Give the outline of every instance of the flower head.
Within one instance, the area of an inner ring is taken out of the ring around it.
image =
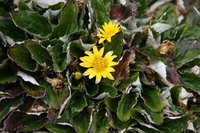
[[[77,71],[76,73],[75,71],[75,79],[79,80],[80,79],[82,78],[82,73],[81,73]]]
[[[114,79],[111,73],[109,72],[113,72],[115,71],[113,67],[110,67],[118,64],[117,62],[113,62],[113,59],[117,57],[116,55],[112,55],[113,53],[113,51],[110,51],[106,53],[104,57],[103,58],[104,47],[103,47],[98,51],[97,47],[95,46],[93,46],[93,53],[89,51],[86,51],[85,54],[89,55],[87,56],[81,57],[80,60],[84,62],[80,63],[80,66],[88,68],[83,74],[83,76],[88,76],[89,74],[89,79],[90,79],[96,76],[96,80],[95,82],[97,85],[100,81],[102,77],[105,78],[107,77],[108,78],[112,80]]]
[[[97,34],[97,36],[102,37],[99,41],[99,43],[101,43],[105,40],[108,40],[108,42],[111,42],[111,37],[113,36],[121,30],[118,23],[110,21],[111,22],[107,23],[105,22],[103,26],[102,24],[103,29],[99,28],[98,28],[101,33],[102,34]]]

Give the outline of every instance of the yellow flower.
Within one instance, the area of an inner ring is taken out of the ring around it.
[[[82,78],[82,73],[81,73],[77,71],[76,73],[75,71],[75,79],[79,80],[80,79]]]
[[[109,51],[108,54],[107,52],[103,58],[104,48],[103,46],[98,52],[98,50],[96,46],[93,46],[93,53],[89,51],[86,51],[85,54],[89,55],[87,56],[81,57],[80,60],[84,62],[80,63],[80,66],[88,68],[83,74],[83,76],[88,76],[89,74],[89,79],[90,79],[96,76],[96,80],[95,82],[97,85],[100,81],[102,77],[105,78],[107,77],[108,78],[112,80],[115,80],[110,72],[114,72],[115,71],[113,67],[110,67],[118,64],[117,62],[113,62],[113,59],[117,57],[116,55],[112,55],[113,53],[113,51]]]
[[[108,23],[105,22],[103,26],[102,24],[103,29],[99,28],[98,28],[101,33],[102,34],[97,34],[97,36],[102,37],[99,41],[99,44],[103,42],[104,40],[108,40],[108,42],[111,42],[111,37],[113,36],[121,30],[119,26],[119,24],[114,22],[114,23],[111,21]]]

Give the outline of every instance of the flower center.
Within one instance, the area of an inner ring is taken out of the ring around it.
[[[93,66],[96,70],[100,71],[104,70],[104,69],[106,65],[105,60],[102,58],[98,58],[100,59],[96,59],[94,63],[94,66]]]
[[[106,38],[112,37],[115,33],[114,31],[110,31],[105,34]]]

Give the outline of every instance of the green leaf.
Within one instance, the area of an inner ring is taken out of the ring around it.
[[[66,55],[66,53],[63,53],[62,50],[62,45],[57,45],[55,46],[49,47],[48,50],[49,50],[51,57],[52,55],[54,66],[54,71],[59,72],[65,71],[63,70],[65,69],[67,65],[66,60],[67,60]]]
[[[67,86],[63,86],[62,91],[61,93],[57,92],[53,92],[53,87],[49,83],[42,79],[38,80],[39,84],[45,87],[46,91],[46,93],[44,97],[42,99],[45,103],[49,105],[49,107],[51,107],[55,109],[60,109],[60,108],[64,101],[68,98],[69,94],[69,92],[67,91],[69,91]]]
[[[112,60],[114,61],[118,61],[120,59],[122,51],[122,32],[120,32],[118,33],[111,38],[111,42],[109,42],[105,43],[104,48],[105,46],[104,53],[110,52],[108,51],[113,51],[114,53],[112,54],[118,56],[114,59]]]
[[[108,23],[110,20],[108,16],[108,14],[105,14],[107,13],[100,11],[102,10],[97,10],[96,13],[97,18],[96,16],[98,25],[104,25],[104,22]]]
[[[14,110],[14,108],[15,108],[21,104],[22,104],[22,97],[21,96],[17,96],[19,97],[15,97],[14,99],[4,99],[0,101],[0,123],[3,119],[10,111]]]
[[[154,36],[157,37],[161,35],[159,34],[163,35],[160,37],[164,38],[160,41],[163,41],[165,39],[171,39],[171,38],[173,39],[175,35],[174,36],[175,32],[175,27],[172,27],[175,25],[173,25],[169,22],[161,19],[159,20],[155,20],[151,22],[151,30],[153,34],[154,35],[150,37],[153,37],[152,39],[154,40]],[[151,43],[148,45],[152,45]]]
[[[196,25],[191,25],[190,27],[189,25],[187,32],[185,32],[185,35],[184,33],[183,38],[189,40],[193,40],[200,41],[200,36],[199,38],[200,31],[200,27]]]
[[[200,126],[200,118],[198,118],[193,122],[195,123],[193,123],[195,128],[198,129]]]
[[[160,8],[156,13],[156,18],[162,18],[162,17],[165,13],[167,11],[173,9],[172,5],[171,4],[167,4],[165,5],[160,7]]]
[[[9,58],[13,60],[13,61],[17,63],[17,65],[18,65],[27,70],[32,71],[37,71],[35,70],[39,67],[38,66],[36,61],[32,59],[30,52],[24,47],[24,44],[19,44],[21,45],[15,45],[8,50],[8,54]]]
[[[152,120],[158,125],[161,125],[163,121],[163,113],[161,112],[155,112],[149,109],[146,105],[143,104],[141,105],[142,109],[143,109],[150,115]]]
[[[41,14],[44,14],[50,11],[51,13],[57,10],[57,11],[61,9],[62,9],[62,7],[66,4],[63,2],[58,2],[60,3],[55,3],[52,5],[48,5],[48,7],[43,8],[39,8],[42,9],[38,11],[40,15]],[[58,23],[54,21],[58,21],[54,19],[57,19],[53,17],[53,19],[51,16],[51,19],[52,23]],[[55,15],[50,14],[53,16]]]
[[[172,27],[170,28],[161,34],[163,39],[173,40],[174,40],[176,34],[176,30],[175,27]],[[163,41],[165,40],[161,40]]]
[[[136,64],[131,65],[133,64],[130,65],[130,70],[135,71],[140,71],[144,69],[145,68],[143,68],[141,63],[134,63]],[[121,90],[121,89],[120,88],[120,90]]]
[[[45,39],[47,40],[43,40],[41,43],[43,47],[44,46],[46,48],[50,46],[61,45],[65,44],[64,43],[64,42],[58,39],[51,39],[53,40]]]
[[[59,114],[59,110],[53,108],[49,108],[48,111],[47,117],[51,123],[55,123],[57,119]]]
[[[87,105],[90,106],[94,106],[95,105],[94,101],[90,100],[91,99],[87,98]]]
[[[148,56],[141,52],[137,51],[136,52],[135,50],[136,54],[135,62],[141,63],[146,65],[146,66],[150,64],[150,60]],[[153,51],[152,50],[152,52],[153,52]],[[154,52],[155,52],[155,51],[154,50]],[[155,54],[155,56],[156,56],[156,55]]]
[[[181,114],[186,114],[186,110],[184,110],[181,106],[177,105],[179,106],[172,104],[170,108],[172,111],[175,111]]]
[[[141,48],[140,51],[141,52],[142,52],[148,56],[153,59],[157,59],[163,62],[163,64],[164,62],[166,66],[168,64],[164,58],[162,57],[161,56],[156,50],[148,47],[143,47],[145,48]]]
[[[62,125],[50,123],[48,123],[44,125],[45,128],[54,133],[76,133],[76,131],[74,130],[75,129],[70,126],[66,125]]]
[[[70,34],[76,31],[77,29],[78,31],[78,26],[77,22],[78,12],[79,11],[77,6],[74,2],[70,2],[70,4],[66,5],[63,9],[61,13],[61,17],[59,21],[59,25],[57,25],[54,29],[52,33],[51,38],[58,38],[62,36]]]
[[[148,7],[147,6],[147,2],[148,4],[147,0],[141,0],[143,1],[139,0],[134,0],[134,2],[139,2],[140,3],[139,6],[135,12],[137,18],[140,17],[145,14],[146,11]]]
[[[143,88],[141,94],[142,99],[144,100],[144,104],[148,107],[153,111],[161,111],[163,107],[162,108],[162,103],[160,98],[159,95],[160,90],[155,86],[149,87],[151,86],[147,86],[143,84],[142,87]]]
[[[173,86],[170,90],[172,100],[174,105],[178,105],[179,103],[179,96],[181,92],[182,88],[181,90],[181,86]]]
[[[11,38],[16,41],[21,41],[26,39],[26,35],[24,31],[15,26],[12,20],[10,19],[1,19],[0,17],[0,30],[5,36],[9,36]]]
[[[31,54],[33,59],[35,59],[38,63],[44,67],[51,69],[53,68],[53,65],[52,58],[47,50],[48,49],[46,49],[40,45],[38,42],[34,41],[30,41],[32,40],[28,41],[27,41],[25,45],[26,45],[27,49],[29,50]]]
[[[10,13],[13,20],[16,26],[24,30],[33,35],[40,37],[46,37],[50,35],[52,30],[52,29],[51,25],[46,17],[42,16],[35,12],[29,11],[15,11]]]
[[[123,132],[126,133],[137,133],[135,129],[127,129]]]
[[[138,31],[139,32],[134,33],[134,37],[131,43],[131,46],[136,46],[137,44],[141,44],[142,42],[142,33]]]
[[[86,90],[88,94],[88,95],[93,96],[97,94],[99,90],[99,85],[95,84],[87,84],[86,86]]]
[[[83,29],[88,28],[89,20],[89,13],[86,13],[86,10],[85,10],[88,6],[88,1],[84,0],[83,0],[81,4],[81,8],[79,8],[79,14],[78,21],[78,25],[82,27]],[[78,6],[80,7],[80,3]]]
[[[36,115],[31,115],[27,116],[29,115],[24,115],[24,119],[23,117],[21,121],[20,119],[20,122],[25,123],[26,125],[30,125],[28,127],[24,126],[25,127],[21,130],[26,131],[38,130],[43,127],[43,125],[47,122],[46,115],[47,114],[42,114],[38,116]]]
[[[118,90],[112,86],[105,82],[100,82],[99,85],[99,91],[100,95],[102,93],[109,93],[110,96],[113,97],[117,95],[117,92]]]
[[[182,66],[180,66],[182,67],[178,69],[180,70],[188,70],[195,66],[195,65],[200,66],[200,59],[199,58],[195,58],[195,59],[187,63]]]
[[[193,115],[198,116],[196,117],[200,116],[200,108],[198,107],[192,107],[191,110],[193,111]]]
[[[155,127],[164,133],[171,133],[169,132],[178,133],[183,132],[187,127],[187,125],[188,127],[187,122],[190,118],[190,116],[188,115],[184,115],[186,116],[183,116],[179,118],[174,119],[166,118],[164,119],[163,124],[159,126],[155,125]]]
[[[136,109],[132,109],[134,110],[131,110],[131,118],[132,118],[136,120],[141,123],[145,123],[146,122],[145,118],[140,110]]]
[[[19,11],[20,10],[29,10],[30,12],[30,9],[25,2],[20,1],[18,4]]]
[[[116,128],[119,129],[123,129],[129,126],[130,120],[126,122],[124,122],[119,119],[118,120],[117,114],[113,112],[109,109],[107,109],[108,115],[108,119],[111,126],[116,129]],[[133,124],[132,122],[131,124]]]
[[[181,39],[184,34],[188,29],[188,26],[186,25],[180,25],[177,30],[176,36],[174,40],[175,41],[179,41],[177,40]]]
[[[180,67],[181,66],[186,63],[192,60],[198,56],[200,52],[198,48],[192,48],[190,49],[189,49],[185,51],[180,51],[180,53],[177,53],[176,57],[173,59],[173,61],[175,65]]]
[[[29,82],[24,81],[20,79],[21,83],[21,85],[25,91],[26,91],[28,95],[32,97],[37,99],[40,98],[44,97],[45,93],[45,91],[43,87],[33,84]]]
[[[144,132],[147,133],[162,133],[162,132],[153,128],[147,126],[141,125],[137,125],[137,129],[138,128]]]
[[[80,40],[82,36],[86,36],[87,32],[86,30],[81,29],[75,32],[70,35],[65,43],[64,43],[63,47],[63,51],[67,51],[67,48],[70,43],[74,41],[75,43],[75,41],[79,42],[76,40]]]
[[[105,104],[101,102],[98,107],[98,112],[95,112],[93,116],[93,120],[91,124],[91,128],[90,128],[89,132],[91,132],[95,133],[100,132],[104,133],[109,132],[109,128],[110,126],[108,122],[108,116],[107,118],[105,114],[106,114]]]
[[[16,7],[17,6],[13,4],[15,3],[11,1],[3,1],[1,0],[0,2],[1,8],[4,8],[0,10],[2,10],[2,12],[4,12],[2,14],[6,16],[9,16],[6,14],[7,15],[3,14],[5,11],[6,12],[7,11],[8,12],[14,10]],[[3,9],[4,9],[4,10],[3,11]]]
[[[7,54],[6,52],[8,52],[4,49],[0,47],[0,63],[3,62],[3,59],[4,61],[7,57],[8,59]]]
[[[12,98],[20,95],[24,93],[25,92],[21,85],[20,86],[19,82],[17,82],[13,84],[5,84],[0,87],[2,87],[5,93],[0,94],[0,98],[1,97],[3,96],[4,98],[9,97],[7,98]],[[4,90],[5,87],[7,89]]]
[[[85,51],[81,45],[80,44],[76,42],[72,42],[71,44],[70,42],[70,52],[74,57],[79,58],[85,56],[84,51],[85,53]]]
[[[124,79],[121,80],[121,83],[116,87],[121,91],[125,88],[129,86],[132,82],[136,81],[139,75],[139,72],[130,72],[130,76],[128,80]]]
[[[0,69],[0,84],[9,83],[13,83],[17,81],[17,78],[13,75],[15,75],[14,72],[11,67],[7,66],[5,67]]]
[[[97,9],[98,10],[99,10],[103,12],[108,12],[108,9],[107,11],[105,4],[104,6],[105,3],[100,0],[91,0],[91,6],[93,9],[95,13]]]
[[[173,7],[171,8],[173,9],[169,10],[170,7],[169,6],[167,13],[166,11],[164,15],[163,13],[162,20],[165,20],[175,25],[179,24],[178,23],[178,19],[177,16]],[[171,4],[170,6],[172,6]]]
[[[104,102],[105,102],[106,106],[112,111],[116,113],[117,113],[118,103],[120,101],[121,97],[117,96],[119,97],[110,98],[106,98]]]
[[[7,50],[4,50],[4,49],[0,47],[0,67],[2,63],[8,58],[7,55]]]
[[[4,129],[6,131],[10,131],[10,132],[14,131],[15,133],[16,129],[20,129],[17,131],[25,131],[23,132],[28,131],[39,130],[47,121],[46,114],[44,113],[38,116],[36,115],[29,115],[23,112],[15,111],[14,112],[13,111],[5,121],[4,124],[5,124]]]
[[[83,93],[78,90],[73,93],[71,98],[66,108],[61,116],[62,117],[58,120],[61,121],[67,121],[73,116],[77,114],[83,110],[85,106],[86,107],[87,106],[87,102],[86,98],[83,94]]]
[[[71,118],[70,122],[72,123],[79,133],[87,133],[88,131],[88,129],[90,121],[91,109],[86,108],[78,114]]]
[[[128,94],[123,94],[120,101],[119,100],[117,111],[117,115],[121,121],[127,121],[129,120],[131,115],[131,111],[134,106],[137,102],[137,99],[139,95],[138,93],[132,93],[132,92]]]
[[[186,72],[179,75],[181,75],[180,81],[181,79],[182,84],[188,88],[189,88],[195,91],[196,92],[200,93],[200,83],[199,85],[200,81],[200,77],[194,74],[195,73],[190,73]]]

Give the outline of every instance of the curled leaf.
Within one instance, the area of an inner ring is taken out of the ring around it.
[[[119,81],[122,79],[129,79],[129,77],[130,69],[129,64],[134,64],[135,62],[135,51],[133,47],[129,48],[131,49],[127,49],[123,51],[122,59],[118,62],[120,63],[114,67],[115,71],[116,71],[114,75],[114,76],[116,80],[116,85],[118,85]]]
[[[111,5],[110,16],[111,19],[117,19],[119,21],[125,20],[131,16],[135,16],[135,15],[134,11],[138,8],[139,4],[138,2],[131,2],[133,3],[124,4],[126,5],[119,4],[115,4]]]
[[[174,84],[175,85],[180,85],[181,84],[180,77],[180,76],[178,72],[176,67],[171,59],[171,58],[168,57],[170,56],[165,56],[167,63],[168,61],[169,67],[166,68],[167,72],[167,79],[169,82]]]
[[[4,125],[5,125],[3,129],[3,132],[13,132],[28,131],[37,130],[41,128],[47,121],[46,116],[46,114],[41,114],[40,116],[34,115],[29,115],[25,113],[17,111],[15,111],[11,113],[8,118],[4,121]]]

